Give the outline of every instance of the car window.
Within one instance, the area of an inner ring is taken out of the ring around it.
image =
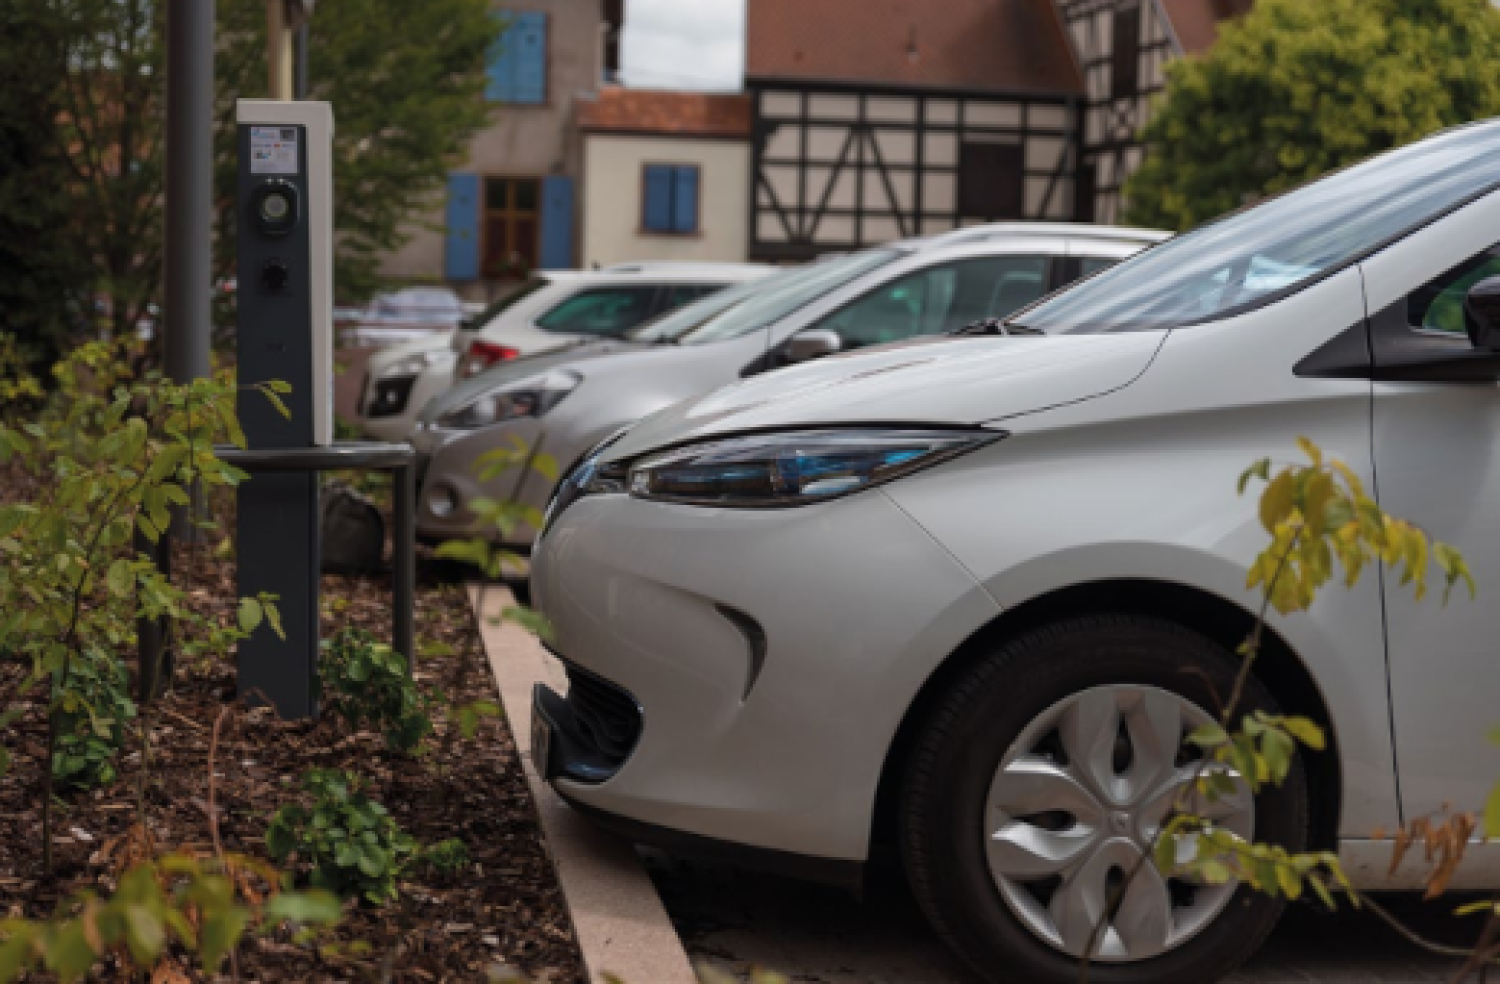
[[[1240,211],[1162,243],[1024,312],[1017,323],[1049,332],[1098,332],[1189,326],[1232,316],[1284,296],[1324,275],[1358,260],[1478,195],[1500,188],[1500,123],[1483,123],[1460,128],[1386,153]]]
[[[826,260],[810,263],[798,268],[787,278],[757,291],[743,303],[728,309],[680,339],[680,344],[689,345],[710,343],[739,337],[768,326],[824,296],[828,293],[904,255],[895,249],[871,249]]]
[[[609,336],[619,335],[643,322],[650,316],[656,291],[654,286],[599,287],[581,292],[562,302],[537,320],[536,325],[545,330],[570,333]]]
[[[1047,293],[1048,257],[1007,255],[980,257],[936,265],[892,280],[859,298],[810,327],[838,332],[845,350],[895,341],[915,336],[945,333],[989,317],[1005,317]]]
[[[482,327],[525,298],[550,285],[546,278],[531,278],[501,298],[491,303],[482,312],[462,322],[464,328],[477,328]]]
[[[721,290],[725,284],[672,284],[661,287],[660,301],[658,309],[666,312]]]
[[[682,336],[701,327],[714,317],[747,301],[749,297],[759,292],[773,291],[786,282],[795,280],[797,273],[804,268],[794,267],[762,278],[741,282],[722,290],[716,290],[693,302],[663,313],[626,333],[626,337],[634,341],[647,342],[674,342]]]
[[[1121,257],[1110,257],[1086,256],[1080,258],[1080,278],[1086,278],[1107,269],[1120,261]]]
[[[1467,338],[1467,329],[1464,303],[1468,290],[1480,281],[1500,274],[1500,244],[1469,259],[1413,292],[1407,298],[1408,324],[1414,328],[1445,333]]]

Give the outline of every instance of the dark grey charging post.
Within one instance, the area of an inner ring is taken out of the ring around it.
[[[332,444],[331,111],[326,103],[244,100],[238,104],[237,333],[238,411],[252,452],[303,452]],[[238,673],[240,694],[270,702],[284,718],[303,718],[316,713],[320,561],[319,477],[316,470],[258,470],[239,489],[237,517],[238,590],[241,598],[274,593],[285,633],[284,640],[264,624],[238,646]],[[254,385],[277,380],[290,384],[291,392],[282,398],[290,413],[285,418]]]

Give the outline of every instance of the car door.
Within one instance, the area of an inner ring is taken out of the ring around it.
[[[1439,591],[1419,602],[1389,569],[1380,573],[1386,616],[1393,735],[1401,806],[1405,821],[1450,807],[1456,811],[1479,809],[1500,774],[1500,750],[1485,736],[1500,723],[1500,533],[1500,387],[1463,362],[1473,353],[1464,328],[1463,297],[1470,284],[1500,271],[1500,194],[1492,194],[1383,251],[1362,264],[1369,315],[1370,347],[1374,361],[1373,444],[1377,492],[1382,508],[1462,550],[1479,585],[1477,602],[1460,589],[1445,607]]]

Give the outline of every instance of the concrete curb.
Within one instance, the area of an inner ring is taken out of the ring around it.
[[[470,587],[470,596],[513,737],[520,753],[542,827],[591,980],[603,984],[606,972],[629,984],[698,984],[681,941],[631,844],[597,828],[571,810],[537,775],[530,760],[532,685],[543,681],[561,692],[567,687],[562,667],[527,632],[512,624],[490,624],[512,600],[507,589]]]

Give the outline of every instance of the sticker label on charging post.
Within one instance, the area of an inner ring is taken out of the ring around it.
[[[298,174],[298,128],[291,127],[252,126],[250,136],[250,169],[252,174]]]

